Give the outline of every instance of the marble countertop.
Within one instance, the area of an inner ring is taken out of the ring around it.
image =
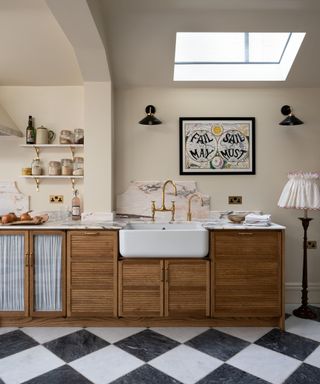
[[[88,222],[67,220],[63,221],[49,221],[40,225],[0,225],[0,230],[22,230],[26,229],[31,230],[90,230],[88,229],[97,230],[120,230],[128,223],[139,222],[150,223],[152,226],[152,221],[138,220],[135,218],[134,220],[130,219],[121,219],[113,221]],[[264,226],[236,224],[230,222],[226,220],[218,220],[206,221],[196,221],[201,223],[203,227],[209,230],[225,229],[238,230],[274,230],[285,229],[284,226],[274,223],[268,226]],[[174,223],[189,223],[184,221],[177,221]]]

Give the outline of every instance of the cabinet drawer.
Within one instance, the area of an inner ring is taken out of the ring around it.
[[[117,248],[117,237],[115,233],[106,231],[71,231],[68,236],[69,241],[70,253],[72,261],[81,260],[87,261],[88,258],[90,258],[90,262],[99,262],[107,256],[113,255]]]

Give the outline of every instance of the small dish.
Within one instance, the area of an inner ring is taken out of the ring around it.
[[[230,214],[229,213],[228,218],[231,222],[240,224],[241,223],[245,220],[245,215],[235,214]]]

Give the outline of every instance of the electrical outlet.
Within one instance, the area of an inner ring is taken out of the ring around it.
[[[307,241],[307,248],[310,249],[317,249],[317,241]]]
[[[228,204],[242,204],[242,196],[228,196]]]
[[[52,203],[63,203],[64,197],[63,195],[49,195],[49,202]]]

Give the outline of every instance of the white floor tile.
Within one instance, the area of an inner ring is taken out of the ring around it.
[[[215,327],[215,329],[216,329],[227,334],[234,336],[252,343],[254,342],[267,333],[273,329],[270,327]]]
[[[287,356],[262,347],[252,344],[228,360],[227,363],[237,368],[245,371],[272,383],[276,384],[280,384],[297,369],[302,362]]]
[[[40,343],[44,343],[58,338],[80,330],[82,328],[72,327],[26,327],[21,329],[22,331],[31,337],[35,340]]]
[[[320,346],[314,350],[305,360],[304,362],[317,367],[320,368]]]
[[[0,335],[13,331],[17,330],[19,328],[13,327],[0,327]]]
[[[290,316],[286,321],[286,331],[289,332],[320,342],[320,322],[317,322],[312,320],[302,319],[294,316]]]
[[[195,337],[209,329],[208,327],[169,327],[167,328],[150,328],[154,331],[168,337],[181,343],[183,343],[189,340],[194,337]]]
[[[7,357],[0,360],[0,376],[6,384],[18,384],[31,379],[65,364],[64,361],[59,358],[44,347],[41,345],[34,347]]]
[[[150,361],[148,364],[161,371],[186,384],[193,384],[205,376],[210,372],[223,364],[223,362],[208,355],[185,345],[181,345]]]
[[[127,327],[129,328],[123,327],[87,327],[89,328],[85,328],[90,332],[103,339],[109,342],[110,343],[114,343],[125,338],[140,332],[144,330],[146,328],[138,327]]]
[[[110,345],[97,351],[72,362],[68,364],[78,371],[84,376],[96,384],[106,384],[111,382],[137,368],[144,364],[144,362],[113,345]]]

